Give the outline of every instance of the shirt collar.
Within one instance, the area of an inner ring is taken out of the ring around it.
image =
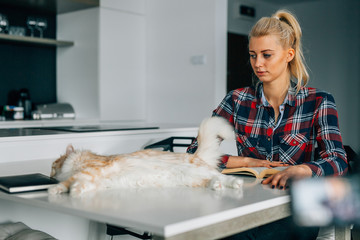
[[[287,104],[291,106],[295,106],[297,100],[304,99],[307,95],[308,97],[308,92],[307,88],[303,87],[302,86],[298,92],[297,91],[297,90],[295,82],[291,81],[290,88],[289,86],[288,92],[284,100],[283,104]],[[261,107],[262,106],[266,107],[270,106],[264,95],[263,90],[263,86],[262,82],[258,82],[256,89],[256,97],[257,107]]]

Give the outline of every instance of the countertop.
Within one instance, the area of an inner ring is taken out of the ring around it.
[[[116,122],[82,121],[68,120],[61,121],[61,120],[42,121],[0,122],[0,141],[10,137],[34,137],[45,136],[66,135],[70,136],[79,134],[91,136],[100,135],[113,135],[114,133],[123,135],[130,134],[149,133],[153,132],[174,131],[180,130],[182,131],[187,130],[191,131],[198,130],[196,124],[178,124],[156,123],[148,123],[134,122],[132,123]],[[78,127],[105,126],[106,130],[82,132],[78,131],[67,131],[56,129],[58,127],[69,127],[71,126]]]

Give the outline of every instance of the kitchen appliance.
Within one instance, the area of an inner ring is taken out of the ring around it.
[[[32,118],[36,120],[37,119],[75,119],[75,113],[73,107],[68,103],[54,103],[50,104],[36,105],[36,110],[32,112]]]

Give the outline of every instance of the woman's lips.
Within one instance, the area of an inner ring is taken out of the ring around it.
[[[257,71],[257,75],[260,76],[267,74],[266,73],[266,71]]]

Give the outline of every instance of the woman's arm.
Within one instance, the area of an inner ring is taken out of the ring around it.
[[[312,176],[337,176],[346,175],[348,168],[348,164],[345,151],[342,143],[342,139],[341,134],[339,128],[338,119],[338,115],[334,99],[331,94],[323,93],[323,98],[317,110],[316,116],[314,120],[315,131],[316,133],[316,138],[318,145],[320,158],[316,159],[313,161],[303,164],[308,166],[312,171]]]

